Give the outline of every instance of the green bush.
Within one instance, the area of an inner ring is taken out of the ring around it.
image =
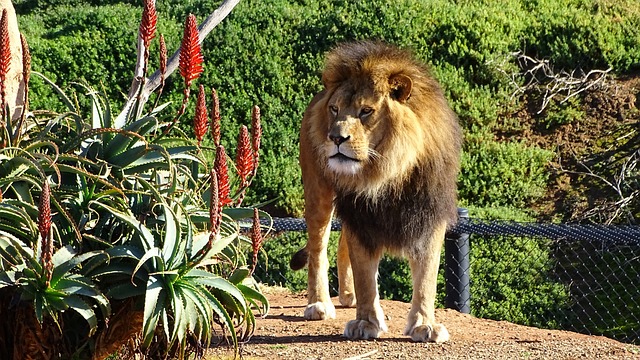
[[[339,41],[368,38],[378,38],[415,49],[417,56],[432,65],[434,74],[442,83],[453,107],[469,132],[490,131],[498,126],[501,115],[513,113],[519,105],[519,98],[511,99],[512,88],[507,78],[497,70],[499,59],[514,51],[521,50],[529,56],[548,59],[557,67],[569,70],[613,67],[618,74],[638,68],[640,56],[640,6],[632,0],[614,3],[588,0],[471,1],[463,5],[449,0],[419,2],[406,0],[391,2],[379,0],[358,3],[340,0],[325,2],[306,0],[292,2],[281,0],[246,0],[241,2],[204,42],[205,72],[203,82],[218,89],[223,110],[224,134],[236,133],[239,124],[248,122],[248,110],[254,104],[261,107],[265,125],[265,148],[261,170],[249,199],[255,202],[277,199],[275,205],[289,214],[300,215],[302,210],[302,195],[297,157],[298,128],[302,114],[312,95],[320,89],[319,76],[323,53]],[[132,36],[135,32],[140,9],[130,1],[86,2],[61,0],[35,6],[30,2],[17,2],[20,24],[34,50],[34,69],[49,74],[64,74],[56,81],[64,86],[73,80],[86,79],[92,84],[116,82],[125,90],[133,67],[133,59],[125,56],[133,49]],[[176,30],[188,13],[195,13],[200,22],[220,1],[199,0],[185,3],[158,2],[159,31],[165,34],[170,53],[178,47]],[[57,100],[35,83],[33,103],[50,108]],[[492,151],[468,148],[470,156],[481,162],[484,155],[494,156]],[[548,122],[568,121],[580,114],[550,115]],[[519,70],[513,60],[501,65],[503,70],[517,74]],[[178,100],[180,90],[169,86],[169,99]],[[122,94],[108,94],[117,103]],[[93,47],[112,49],[98,54]],[[224,144],[234,144],[236,139],[226,138]],[[157,62],[153,48],[152,63]],[[509,201],[505,195],[498,203]]]
[[[522,143],[517,142],[507,143],[500,143],[480,138],[468,137],[465,150],[462,157],[462,168],[459,183],[459,196],[463,204],[484,207],[508,206],[516,208],[526,208],[535,200],[541,197],[544,193],[549,174],[546,168],[554,153],[535,147],[528,147]]]

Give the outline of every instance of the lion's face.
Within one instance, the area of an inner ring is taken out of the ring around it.
[[[326,133],[321,151],[323,151],[326,158],[328,170],[338,175],[349,175],[354,176],[360,173],[364,167],[370,166],[381,156],[377,148],[382,140],[387,124],[384,120],[384,114],[386,110],[385,98],[370,90],[354,92],[345,86],[336,90],[326,103]]]
[[[334,180],[336,188],[357,192],[372,197],[383,187],[403,182],[403,177],[424,153],[424,142],[428,136],[424,125],[407,102],[411,94],[412,80],[406,76],[385,77],[381,82],[372,82],[370,75],[354,81],[343,82],[327,89],[324,97],[314,107],[314,121],[312,128],[314,147],[319,160],[327,175]]]

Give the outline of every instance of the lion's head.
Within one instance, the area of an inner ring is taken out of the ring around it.
[[[457,170],[459,147],[459,130],[456,116],[450,109],[438,84],[429,73],[409,52],[379,42],[357,42],[341,45],[328,53],[322,78],[325,89],[316,98],[307,115],[310,119],[309,137],[320,165],[327,177],[332,179],[337,190],[354,192],[374,199],[381,190],[398,189],[403,187],[407,179],[419,165],[431,167],[430,173],[448,169]]]

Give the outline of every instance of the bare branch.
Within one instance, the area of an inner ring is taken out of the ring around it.
[[[563,70],[557,71],[553,68],[548,60],[532,58],[519,51],[510,54],[497,66],[497,70],[504,74],[509,80],[511,84],[515,89],[510,98],[512,98],[531,90],[535,90],[543,93],[541,105],[536,114],[541,114],[551,101],[556,98],[563,96],[559,103],[564,103],[573,97],[597,85],[602,85],[606,80],[606,75],[613,69],[610,67],[605,70],[592,70],[585,74],[576,74],[579,70],[574,70],[570,73]],[[515,58],[523,72],[517,73],[509,72],[505,70],[505,65],[511,58]],[[524,77],[525,81],[524,85],[520,85],[521,77]]]
[[[144,53],[144,45],[139,37],[138,39],[138,58],[136,66],[134,79],[128,94],[128,99],[115,122],[115,126],[119,128],[123,126],[134,104],[138,99],[137,95],[140,91],[138,108],[142,109],[144,105],[148,100],[150,94],[158,88],[161,82],[161,77],[160,70],[156,70],[149,78],[144,81],[142,71],[144,63],[140,63]],[[206,37],[220,22],[226,18],[233,9],[241,0],[225,0],[218,8],[205,19],[198,28],[199,38],[201,44]],[[178,49],[168,60],[166,71],[166,77],[170,76],[178,67],[180,50]],[[140,86],[143,86],[141,93]]]

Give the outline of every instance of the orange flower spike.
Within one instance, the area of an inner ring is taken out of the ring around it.
[[[6,116],[5,112],[6,94],[6,78],[9,71],[11,59],[11,49],[9,37],[8,22],[8,15],[6,7],[2,12],[2,16],[0,19],[0,104],[2,107],[2,120],[3,122]]]
[[[219,195],[218,176],[215,170],[212,169],[210,172],[211,189],[209,214],[210,216],[210,229],[211,235],[210,240],[211,242],[211,237],[215,238],[219,232],[221,224],[222,218],[222,206],[220,206]]]
[[[197,99],[196,111],[194,119],[194,131],[196,138],[198,142],[199,147],[208,129],[208,114],[207,112],[204,86],[199,84],[199,91]]]
[[[221,121],[219,100],[217,92],[214,87],[212,91],[212,95],[213,107],[211,115],[211,131],[214,142],[216,146],[220,145],[221,137],[221,126],[220,121]]]
[[[151,41],[156,35],[157,15],[154,0],[144,0],[144,7],[141,21],[139,29],[139,35],[143,42],[146,49],[148,49]]]
[[[167,56],[167,49],[164,37],[162,34],[159,37],[160,62],[159,65],[162,81],[164,85],[164,80],[166,76]]]
[[[47,179],[43,183],[38,210],[39,210],[38,219],[38,229],[41,236],[41,261],[44,268],[47,279],[47,285],[50,280],[53,268],[52,258],[53,254],[53,249],[52,238],[50,233],[51,225],[50,189]]]
[[[254,208],[253,224],[251,229],[252,251],[252,266],[251,273],[253,274],[255,270],[257,263],[257,258],[263,242],[263,239],[261,231],[260,226],[259,212],[257,208]]]
[[[218,182],[219,200],[219,206],[222,207],[232,204],[232,200],[230,197],[230,184],[228,176],[227,156],[224,148],[222,145],[218,145],[216,152],[216,156],[214,164],[214,168],[216,173]]]
[[[260,109],[258,106],[254,106],[252,110],[251,136],[252,140],[252,147],[254,159],[253,170],[252,177],[256,174],[259,162],[259,151],[261,143],[262,131],[261,123],[260,118]]]
[[[186,88],[190,87],[192,81],[198,78],[203,71],[203,67],[202,64],[204,60],[201,51],[196,19],[193,14],[189,14],[186,20],[180,51],[179,64],[180,75],[184,78]]]
[[[254,164],[253,151],[247,127],[242,125],[238,140],[236,155],[236,167],[241,180],[241,187],[245,187],[248,185],[249,177],[253,172]]]

